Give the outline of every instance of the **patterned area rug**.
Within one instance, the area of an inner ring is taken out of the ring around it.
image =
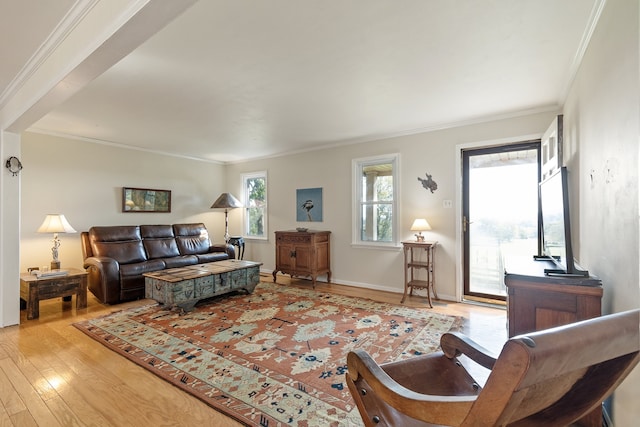
[[[235,295],[203,302],[193,311],[183,315],[156,305],[120,311],[103,317],[81,322],[74,325],[91,337],[240,422],[253,426],[361,426],[362,422],[344,381],[347,352],[362,347],[379,363],[406,358],[438,350],[440,334],[460,328],[461,318],[432,313],[427,309],[419,309],[262,282],[252,295]]]

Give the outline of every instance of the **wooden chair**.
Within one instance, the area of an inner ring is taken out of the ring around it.
[[[445,333],[441,339],[442,352],[379,365],[365,351],[359,350],[348,354],[347,384],[366,426],[422,426],[435,425],[458,426],[567,426],[598,407],[615,389],[638,363],[640,346],[640,310],[633,310],[510,338],[497,358],[460,333]],[[457,359],[463,354],[491,371],[483,389],[478,385]]]

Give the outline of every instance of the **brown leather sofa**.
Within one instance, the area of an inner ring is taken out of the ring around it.
[[[88,288],[103,303],[112,304],[145,297],[145,282],[143,274],[164,269],[235,258],[235,251],[232,245],[224,244],[212,245],[206,228],[201,222],[190,224],[119,226],[100,226],[92,227],[86,232],[81,233],[84,267],[88,272]]]

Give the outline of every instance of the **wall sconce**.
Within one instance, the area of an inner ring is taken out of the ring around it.
[[[228,243],[230,236],[228,232],[228,210],[230,209],[243,207],[242,203],[230,193],[222,193],[211,206],[212,209],[224,209],[225,215],[225,236],[224,234],[225,243]]]
[[[63,214],[48,214],[42,224],[37,231],[39,233],[53,233],[53,240],[52,255],[53,259],[51,263],[51,270],[60,269],[60,265],[58,249],[60,246],[60,241],[58,237],[58,233],[76,233],[76,231],[69,223]]]
[[[426,219],[422,218],[418,218],[420,219],[415,219],[410,229],[412,231],[417,231],[419,232],[415,235],[417,243],[418,242],[423,242],[425,241],[425,237],[423,236],[421,232],[431,230],[431,228],[429,224]]]

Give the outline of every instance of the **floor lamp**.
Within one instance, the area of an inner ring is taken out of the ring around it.
[[[229,193],[222,193],[211,206],[212,209],[224,209],[225,215],[225,236],[224,234],[225,243],[228,243],[230,236],[228,232],[228,210],[231,209],[243,207],[242,203],[231,194]]]

